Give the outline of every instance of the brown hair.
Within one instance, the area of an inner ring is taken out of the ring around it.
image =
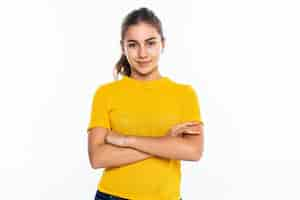
[[[153,26],[157,30],[161,37],[162,42],[163,40],[164,42],[165,38],[163,35],[162,25],[160,19],[155,15],[153,11],[145,7],[141,7],[141,8],[131,11],[123,20],[121,27],[121,38],[120,43],[122,47],[123,44],[124,36],[130,25],[136,25],[141,22],[149,24]],[[127,75],[125,76],[130,76],[131,72],[130,65],[125,55],[124,56],[123,52],[120,58],[116,64],[114,68],[114,79],[117,80],[118,74]]]

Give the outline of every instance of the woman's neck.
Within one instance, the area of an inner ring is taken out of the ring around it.
[[[144,81],[151,80],[157,80],[163,77],[162,76],[159,72],[160,71],[156,71],[152,73],[148,74],[143,74],[136,72],[132,71],[130,77],[138,80],[146,80]]]

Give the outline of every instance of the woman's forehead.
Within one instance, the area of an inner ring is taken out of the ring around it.
[[[140,41],[142,42],[153,39],[159,39],[159,35],[157,31],[153,26],[145,24],[139,24],[137,25],[131,25],[126,32],[124,37],[125,41]]]

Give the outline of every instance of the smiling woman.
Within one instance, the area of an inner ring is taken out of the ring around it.
[[[123,75],[131,76],[131,74],[134,78],[143,79],[141,80],[153,79],[153,77],[160,77],[158,69],[160,55],[163,50],[165,46],[165,38],[163,35],[162,26],[160,20],[155,16],[153,12],[146,8],[142,8],[135,13],[129,14],[124,20],[122,24],[121,38],[120,42],[122,53],[120,60],[116,63],[116,74],[120,73]],[[117,79],[117,76],[114,77]]]
[[[91,117],[88,127],[89,157],[92,169],[105,168],[104,172],[98,184],[95,200],[115,199],[146,200],[181,200],[180,188],[181,182],[181,160],[192,161],[198,161],[202,155],[203,147],[203,123],[197,94],[191,85],[176,82],[167,76],[162,76],[159,71],[159,63],[161,52],[165,46],[165,42],[160,21],[149,8],[140,8],[129,13],[122,24],[121,38],[120,42],[122,51],[122,55],[115,67],[115,81],[103,84],[98,87],[93,98]],[[123,75],[122,80],[116,78],[119,73]]]
[[[136,25],[131,25],[125,33],[124,37],[121,41],[122,51],[129,63],[131,67],[131,72],[135,74],[141,78],[147,77],[147,74],[158,75],[158,61],[159,61],[161,50],[164,46],[164,41],[153,26],[147,23],[141,22]],[[157,73],[157,74],[153,74],[153,72]]]

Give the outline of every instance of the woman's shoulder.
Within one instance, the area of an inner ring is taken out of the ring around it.
[[[98,84],[96,87],[96,93],[100,92],[103,93],[110,92],[112,91],[120,85],[120,81],[122,80],[110,80],[112,81],[108,81],[99,83]]]
[[[169,78],[169,79],[173,86],[180,90],[190,90],[192,88],[193,90],[193,87],[191,83],[180,81],[175,80],[171,78]]]

